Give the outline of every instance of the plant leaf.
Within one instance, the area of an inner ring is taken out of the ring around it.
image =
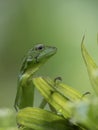
[[[38,89],[45,99],[55,110],[66,118],[70,118],[71,116],[71,108],[70,110],[69,102],[71,103],[73,102],[77,102],[81,100],[82,98],[82,94],[80,94],[80,93],[76,91],[72,88],[62,83],[60,83],[57,85],[56,86],[52,80],[48,78],[39,77],[37,78],[33,78],[33,82],[37,89]]]
[[[82,44],[81,42],[81,47],[82,55],[86,65],[88,73],[92,86],[98,96],[98,67],[92,58],[89,54],[84,45],[84,37],[83,35]]]
[[[68,100],[68,99],[63,97],[62,95],[57,92],[53,86],[53,83],[51,79],[51,84],[49,84],[45,81],[49,80],[45,78],[45,79],[41,77],[37,78],[33,78],[33,82],[34,84],[43,96],[48,103],[54,108],[55,108],[55,110],[59,113],[60,113],[65,117],[67,118],[71,116],[71,112],[69,108],[67,107],[66,107]]]
[[[17,122],[19,125],[20,126],[24,128],[32,129],[37,130],[66,130],[64,129],[68,130],[72,130],[71,127],[73,126],[69,126],[68,122],[62,117],[55,114],[46,110],[45,110],[38,108],[27,107],[27,108],[22,109],[18,112],[17,117]]]
[[[73,114],[72,118],[69,120],[74,124],[78,124],[82,127],[87,129],[85,130],[91,130],[95,129],[93,130],[98,130],[98,98],[92,98],[94,99],[85,100],[87,101],[82,101],[78,103],[73,104],[73,109],[72,107]]]

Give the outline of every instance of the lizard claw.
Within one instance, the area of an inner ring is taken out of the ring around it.
[[[62,78],[59,76],[54,79],[54,83],[56,84],[62,81]]]

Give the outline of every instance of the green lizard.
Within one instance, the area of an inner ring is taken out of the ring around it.
[[[35,73],[40,67],[41,66],[52,56],[56,53],[57,49],[56,47],[46,46],[42,44],[38,44],[34,45],[32,49],[30,49],[24,58],[23,61],[20,71],[18,79],[18,85],[15,101],[14,106],[16,110],[24,108],[29,106],[33,106],[34,94],[34,85],[31,81],[35,74]]]

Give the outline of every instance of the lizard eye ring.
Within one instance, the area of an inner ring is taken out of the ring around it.
[[[35,50],[42,50],[44,47],[44,45],[42,44],[38,44],[35,48]]]

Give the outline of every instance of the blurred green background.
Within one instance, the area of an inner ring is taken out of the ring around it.
[[[98,51],[97,43],[98,21],[98,0],[0,0],[0,107],[8,107],[13,108],[13,105],[15,97],[17,85],[17,78],[21,61],[21,59],[27,51],[33,44],[38,43],[44,43],[47,45],[57,46],[58,50],[57,54],[48,61],[41,69],[38,75],[42,75],[46,76],[47,75],[53,78],[57,76],[62,76],[63,82],[77,89],[83,93],[87,91],[92,91],[93,92],[89,80],[85,65],[81,55],[81,40],[84,34],[86,35],[85,42],[86,46],[90,53],[98,63],[97,55],[98,55],[97,51]]]

